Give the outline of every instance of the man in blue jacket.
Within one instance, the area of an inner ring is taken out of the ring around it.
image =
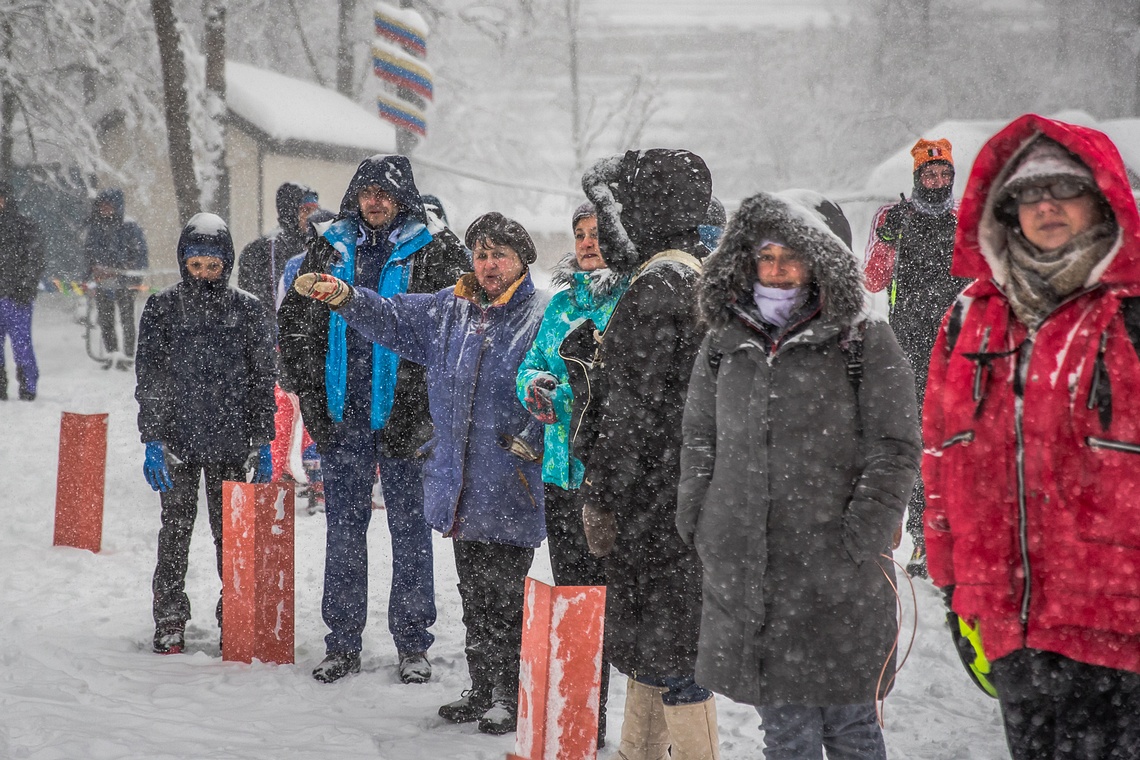
[[[110,358],[104,368],[110,368],[112,361],[117,369],[128,371],[134,356],[136,337],[135,294],[142,281],[142,271],[148,267],[148,251],[144,233],[138,223],[126,216],[123,190],[111,188],[100,193],[93,202],[92,213],[88,222],[84,247],[87,263],[86,280],[94,283],[96,307],[104,348]],[[117,310],[122,328],[122,354],[115,326]]]
[[[430,679],[431,667],[426,654],[435,638],[429,630],[436,618],[431,533],[424,516],[422,460],[416,451],[432,438],[425,369],[364,338],[324,304],[289,291],[278,310],[279,345],[286,384],[298,394],[306,428],[317,444],[325,486],[327,533],[322,615],[331,632],[326,637],[326,657],[313,672],[315,680],[330,683],[358,671],[367,611],[367,532],[372,510],[371,491],[378,465],[392,541],[392,576],[387,620],[399,657],[399,676],[404,683],[423,683]],[[320,227],[299,273],[326,273],[386,297],[406,293],[433,293],[454,283],[468,267],[466,251],[452,233],[426,215],[408,160],[400,155],[376,155],[362,161],[344,196],[337,218]]]
[[[135,396],[139,405],[138,426],[146,448],[144,475],[153,489],[161,493],[162,523],[158,539],[158,560],[153,581],[155,631],[154,652],[165,654],[182,652],[185,626],[190,617],[190,604],[184,589],[190,541],[198,506],[198,486],[204,470],[209,521],[215,544],[218,574],[222,574],[222,481],[245,480],[247,468],[256,465],[255,482],[267,482],[273,474],[269,443],[274,438],[274,387],[276,375],[272,332],[265,309],[255,297],[227,285],[236,257],[226,222],[214,214],[199,213],[184,227],[177,248],[182,281],[147,299],[140,324]],[[221,625],[221,600],[215,612]]]

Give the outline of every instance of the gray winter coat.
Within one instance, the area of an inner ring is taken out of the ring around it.
[[[694,365],[685,406],[677,523],[682,539],[695,546],[703,565],[703,605],[696,673],[698,683],[735,700],[754,705],[840,705],[872,702],[884,667],[883,696],[894,671],[895,610],[894,573],[887,556],[918,469],[921,444],[912,370],[887,323],[863,321],[860,272],[851,252],[820,219],[820,208],[839,209],[816,194],[761,194],[745,201],[716,252],[706,261],[700,292],[702,316],[711,326]],[[809,259],[817,293],[783,333],[762,321],[752,302],[756,246],[764,239],[780,240]],[[848,372],[861,353],[861,372]]]

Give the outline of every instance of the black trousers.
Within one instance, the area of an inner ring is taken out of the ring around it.
[[[1009,748],[1013,760],[1134,760],[1140,757],[1140,674],[1081,663],[1051,652],[1022,648],[992,663],[991,679],[997,689]]]
[[[604,562],[590,554],[582,523],[581,504],[575,492],[547,483],[543,485],[545,490],[545,516],[547,531],[547,544],[555,583],[560,586],[606,586]],[[608,660],[602,659],[599,712],[601,721],[605,721],[610,669]]]
[[[244,461],[237,463],[179,464],[169,467],[174,486],[161,494],[161,526],[158,538],[158,557],[152,585],[153,593],[153,611],[156,627],[182,628],[191,617],[190,603],[184,589],[191,537],[198,507],[198,487],[201,474],[205,471],[208,518],[215,546],[217,569],[220,578],[222,574],[222,481],[245,481]],[[221,596],[214,612],[221,626]]]
[[[123,353],[130,358],[134,356],[136,341],[135,300],[135,291],[129,288],[113,289],[96,289],[95,299],[98,318],[104,348],[109,352],[117,351],[119,346],[115,325],[115,315],[117,310],[122,325],[123,337]]]
[[[466,635],[466,656],[473,690],[488,696],[494,687],[500,687],[517,696],[522,633],[525,578],[534,558],[534,549],[501,544],[454,540],[453,546]]]

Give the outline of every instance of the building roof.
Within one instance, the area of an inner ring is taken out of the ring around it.
[[[275,153],[356,163],[362,155],[396,152],[396,129],[373,113],[338,92],[313,83],[234,61],[226,61],[226,96],[229,121]]]

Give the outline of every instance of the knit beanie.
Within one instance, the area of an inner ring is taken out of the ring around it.
[[[572,216],[572,230],[576,227],[579,221],[585,218],[597,215],[596,208],[592,202],[586,201],[579,205],[575,210]]]
[[[937,161],[944,162],[953,167],[952,147],[949,141],[943,138],[936,140],[919,139],[910,150],[914,160],[913,170],[917,172],[925,164]]]
[[[476,219],[468,228],[465,235],[465,245],[472,251],[481,240],[488,240],[496,245],[507,245],[515,251],[524,265],[535,263],[537,257],[536,250],[531,237],[521,224],[497,212],[488,212]]]
[[[1051,179],[1070,178],[1097,190],[1095,179],[1090,168],[1059,143],[1047,137],[1039,136],[1019,157],[1015,166],[1001,185],[994,197],[994,210],[999,219],[1007,224],[1016,225],[1017,209],[1013,199],[1014,193],[1025,186]]]

